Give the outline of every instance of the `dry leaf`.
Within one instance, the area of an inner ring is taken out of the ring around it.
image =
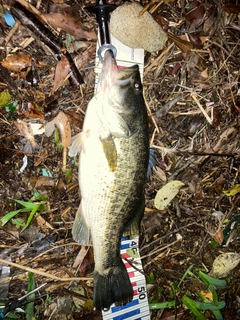
[[[192,48],[193,50],[193,44],[190,42],[182,39],[178,37],[177,37],[171,33],[169,32],[168,31],[168,36],[170,40],[172,40],[175,44],[182,52],[187,53],[191,51]]]
[[[206,78],[204,79],[208,78],[208,68],[207,68],[201,72],[200,75],[204,78]]]
[[[85,246],[81,246],[81,248],[76,258],[75,259],[73,266],[73,268],[75,268],[80,267],[89,249],[89,247],[87,247],[87,250]]]
[[[45,176],[41,176],[39,177],[38,177],[35,187],[38,190],[45,190],[51,188],[53,188],[55,184],[53,179],[50,177]]]
[[[240,5],[232,4],[230,3],[225,5],[222,8],[225,12],[230,13],[236,14],[240,13]]]
[[[190,29],[195,29],[203,23],[204,19],[205,9],[203,3],[197,2],[192,2],[192,5],[196,6],[192,8],[187,12],[185,17],[187,26]]]
[[[55,71],[54,82],[53,88],[52,90],[52,94],[54,94],[54,93],[59,87],[63,85],[66,79],[66,78],[70,71],[70,66],[68,61],[66,57],[63,57],[57,64]]]
[[[54,230],[54,227],[49,223],[40,215],[38,215],[37,217],[36,215],[36,220],[38,225],[40,228],[44,233],[49,234],[49,229]]]
[[[19,119],[16,119],[18,120],[14,122],[21,135],[25,137],[31,144],[34,149],[37,145],[36,141],[35,141],[32,129],[28,124],[28,123]]]
[[[67,116],[61,111],[60,111],[56,118],[56,120],[55,124],[57,128],[59,131],[60,139],[62,146],[67,148],[70,146],[71,142],[71,130],[69,122]]]
[[[63,147],[67,148],[70,146],[71,142],[71,131],[69,121],[67,116],[61,111],[60,111],[56,117],[45,125],[45,133],[47,137],[51,136],[55,129],[56,126],[59,131],[60,139],[60,141]]]
[[[184,183],[180,181],[176,180],[169,182],[158,191],[154,200],[154,205],[157,209],[161,210],[165,209],[175,196],[176,196],[180,189],[180,187],[184,185]]]
[[[161,168],[156,166],[157,167],[153,167],[153,171],[154,173],[157,177],[159,179],[164,182],[168,181],[167,180],[166,174],[165,173]]]
[[[227,277],[230,272],[235,268],[237,267],[237,266],[240,262],[240,256],[238,253],[228,252],[220,255],[214,260],[211,273],[212,274],[216,277],[218,278],[222,278]]]
[[[47,20],[50,25],[56,28],[59,28],[63,30],[67,33],[73,36],[78,40],[83,38],[86,39],[97,39],[96,33],[94,31],[90,30],[86,30],[82,24],[78,20],[77,22],[74,18],[67,14],[55,13],[51,13],[47,14],[44,14],[43,17]]]
[[[18,72],[28,67],[31,67],[32,63],[32,61],[31,56],[25,53],[20,52],[18,53],[7,56],[7,58],[1,62],[2,66],[11,71]]]

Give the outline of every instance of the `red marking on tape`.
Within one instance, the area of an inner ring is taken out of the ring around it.
[[[126,268],[130,268],[132,266],[128,263],[126,263],[124,264]]]
[[[136,277],[135,276],[134,272],[130,272],[128,273],[129,277],[130,278]]]
[[[131,257],[128,253],[124,253],[120,255],[124,258],[131,258]]]

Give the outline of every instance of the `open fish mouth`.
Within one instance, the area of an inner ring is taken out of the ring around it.
[[[104,55],[104,62],[103,66],[102,83],[106,82],[110,84],[113,80],[115,84],[116,82],[117,84],[119,80],[119,85],[127,85],[131,79],[139,70],[139,69],[138,65],[134,65],[130,67],[118,68],[117,63],[111,50],[107,50]]]

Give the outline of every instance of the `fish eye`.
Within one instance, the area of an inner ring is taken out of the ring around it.
[[[141,87],[142,87],[140,82],[135,82],[134,85],[135,90],[137,91],[141,91]]]

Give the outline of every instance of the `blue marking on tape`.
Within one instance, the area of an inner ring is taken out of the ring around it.
[[[123,250],[129,248],[130,248],[130,244],[128,243],[126,244],[121,244],[121,250]]]
[[[137,299],[135,300],[133,300],[125,305],[118,307],[112,307],[111,310],[113,313],[118,311],[127,309],[128,308],[139,304],[139,300]]]
[[[127,319],[133,316],[141,314],[140,313],[140,309],[136,309],[136,310],[131,311],[121,315],[113,317],[112,320],[120,320]]]

